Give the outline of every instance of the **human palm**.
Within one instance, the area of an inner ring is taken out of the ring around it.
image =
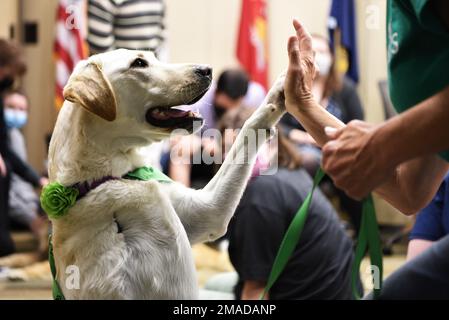
[[[294,20],[293,25],[297,34],[289,38],[288,45],[289,64],[285,84],[285,95],[287,111],[293,114],[311,105],[314,100],[312,93],[312,89],[313,81],[317,73],[317,69],[315,65],[314,52],[312,48],[312,38],[305,28],[296,20]]]

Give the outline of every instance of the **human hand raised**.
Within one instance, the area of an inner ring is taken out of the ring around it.
[[[303,27],[299,21],[295,19],[293,23],[296,32],[296,36],[291,36],[288,41],[288,48],[289,64],[284,87],[287,112],[294,114],[303,111],[307,108],[316,106],[312,92],[312,85],[317,73],[317,67],[315,66],[314,53],[312,46],[312,39],[307,30]]]

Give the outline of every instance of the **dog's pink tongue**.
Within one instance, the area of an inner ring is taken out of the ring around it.
[[[154,109],[156,110],[152,111],[152,115],[155,119],[162,120],[166,120],[172,118],[179,118],[187,116],[189,112],[187,111],[180,110],[176,109]]]

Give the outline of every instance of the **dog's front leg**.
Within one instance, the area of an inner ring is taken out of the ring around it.
[[[190,242],[194,243],[214,240],[225,234],[229,222],[239,202],[251,173],[259,147],[269,138],[274,126],[285,112],[283,89],[283,77],[280,77],[268,94],[264,102],[246,122],[238,135],[223,164],[213,179],[202,190],[180,189],[180,185],[172,185],[170,195],[173,204],[187,232]]]

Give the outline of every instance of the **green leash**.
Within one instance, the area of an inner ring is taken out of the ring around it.
[[[52,291],[53,299],[56,300],[65,300],[65,298],[60,287],[58,281],[57,283],[56,276],[57,274],[56,269],[53,252],[52,241],[51,242],[52,235],[50,235],[49,238],[49,255],[48,255],[50,267],[52,275]]]
[[[352,269],[352,273],[351,277],[352,281],[352,291],[355,299],[360,299],[359,290],[358,292],[357,287],[359,276],[359,272],[361,263],[367,251],[369,251],[371,266],[376,267],[378,272],[378,286],[375,285],[373,289],[375,299],[380,295],[382,285],[383,273],[382,251],[379,231],[376,218],[373,200],[371,194],[366,200],[365,198],[363,205],[361,225],[357,245],[355,252],[355,257]],[[373,277],[374,284],[376,284],[376,279]]]
[[[361,299],[358,290],[358,284],[360,265],[367,250],[369,250],[371,263],[372,266],[376,266],[379,273],[379,286],[374,289],[374,296],[378,298],[382,285],[382,274],[383,270],[382,261],[382,255],[380,239],[372,197],[370,196],[364,200],[362,218],[351,277],[353,295],[355,299]],[[274,262],[264,291],[260,299],[264,299],[267,294],[284,270],[299,241],[308,213],[315,189],[326,174],[320,167],[314,178],[312,189],[301,206],[298,210],[289,227],[282,241]]]
[[[161,182],[172,182],[172,180],[160,171],[152,167],[143,167],[135,169],[134,171],[128,173],[123,177],[124,179],[145,181],[154,180]],[[51,240],[52,236],[50,234],[49,239],[49,262],[52,275],[52,294],[54,300],[65,300],[65,298],[57,280],[57,272],[54,258],[52,242]],[[65,207],[61,207],[59,206],[62,213],[56,212],[57,213],[51,216],[54,218],[58,218],[64,215],[68,212],[68,209],[75,204],[76,199],[75,201],[65,201],[68,205]],[[52,197],[51,193],[44,190],[41,196],[41,203],[51,202]],[[63,190],[62,194],[64,194],[68,197],[72,197],[72,192],[66,192],[66,189],[71,189],[58,184],[57,188]],[[49,190],[51,191],[55,189],[54,184],[53,186],[49,185]],[[50,216],[51,214],[47,210],[47,214]]]

